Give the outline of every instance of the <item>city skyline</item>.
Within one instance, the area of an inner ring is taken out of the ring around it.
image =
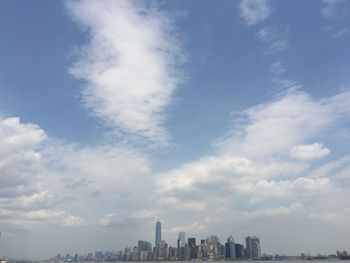
[[[68,254],[60,253],[50,259],[59,262],[67,262],[102,261],[162,261],[166,260],[173,261],[185,261],[198,260],[203,261],[224,260],[279,260],[298,259],[302,260],[325,259],[338,259],[343,256],[349,257],[347,250],[338,250],[334,253],[329,255],[318,252],[316,256],[306,252],[301,248],[301,252],[297,255],[291,255],[279,254],[275,251],[272,255],[261,252],[260,238],[256,236],[247,236],[245,239],[245,246],[235,241],[232,235],[229,235],[226,242],[217,235],[212,235],[203,239],[199,239],[196,243],[196,236],[188,237],[186,243],[186,236],[185,232],[178,232],[177,246],[173,246],[165,240],[161,240],[161,223],[158,216],[155,226],[155,244],[153,247],[151,242],[144,240],[138,240],[136,245],[128,245],[122,250],[104,251],[86,252],[84,256],[76,254],[71,256]]]
[[[262,252],[295,255],[301,252],[333,254],[338,250],[349,250],[350,222],[350,41],[350,0],[282,0],[58,0],[2,0],[0,8],[0,257],[43,259],[62,251],[72,254],[90,251],[112,250],[142,239],[164,249],[166,239],[185,248],[189,237],[209,237],[214,234],[227,240],[230,235],[246,246],[246,236],[262,238]],[[253,254],[258,251],[256,240],[247,240]],[[154,223],[159,215],[160,222],[156,236]],[[233,256],[233,242],[229,241],[228,249]]]
[[[132,261],[149,261],[174,260],[179,261],[202,260],[238,259],[254,259],[258,260],[262,258],[262,255],[260,247],[260,241],[258,237],[246,237],[246,248],[241,244],[235,242],[232,235],[229,236],[226,243],[221,240],[217,235],[212,235],[204,239],[200,239],[200,243],[196,244],[196,237],[189,237],[186,243],[186,237],[185,232],[179,232],[177,242],[177,246],[172,246],[168,244],[166,240],[161,240],[161,223],[158,216],[155,226],[155,241],[154,246],[148,241],[138,239],[137,246],[126,246],[124,250],[107,252],[98,251],[94,253],[87,253],[85,257],[81,258],[76,253],[75,256],[69,257],[69,254],[65,255],[60,253],[53,259],[58,262],[70,260],[75,261],[91,261],[103,259],[109,261],[113,260]],[[104,259],[104,255],[108,257]]]

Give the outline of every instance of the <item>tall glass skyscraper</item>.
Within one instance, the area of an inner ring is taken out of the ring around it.
[[[232,235],[230,235],[227,240],[227,244],[226,249],[228,249],[228,251],[226,251],[226,256],[227,254],[230,259],[236,258],[235,243]]]
[[[158,258],[159,254],[159,245],[161,241],[161,223],[158,217],[158,221],[156,223],[156,228],[155,241],[155,245],[156,255]]]
[[[185,258],[185,247],[186,243],[185,238],[185,232],[179,232],[179,236],[177,242],[177,247],[178,259],[180,260],[184,260]]]

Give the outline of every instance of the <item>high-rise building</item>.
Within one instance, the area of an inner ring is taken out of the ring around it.
[[[249,237],[246,237],[246,242],[247,258],[250,259],[260,259],[261,255],[260,245],[260,241],[258,237],[254,236],[254,237],[247,236]]]
[[[177,255],[179,260],[185,260],[186,255],[185,250],[185,244],[186,246],[185,237],[185,232],[179,232],[179,236],[177,242]]]
[[[168,256],[169,260],[175,260],[176,258],[177,252],[177,248],[175,247],[169,246]]]
[[[163,240],[161,240],[158,244],[158,256],[157,254],[158,259],[166,259],[168,256],[168,244]]]
[[[236,257],[238,258],[242,258],[246,257],[244,255],[244,246],[241,244],[236,243],[235,245],[235,249]]]
[[[185,247],[186,241],[184,240],[186,240],[185,236],[185,232],[179,232],[179,236],[178,240],[180,241],[180,245],[181,247]]]
[[[194,238],[188,238],[188,243],[191,253],[190,251],[191,257],[191,259],[196,259],[197,257],[197,252],[198,250],[196,246],[196,239]]]
[[[230,258],[230,250],[229,245],[226,241],[225,246],[225,258]]]
[[[134,261],[135,261],[139,260],[139,256],[138,247],[134,246],[132,252],[131,260]]]
[[[226,257],[231,258],[229,259],[233,259],[236,258],[235,243],[232,235],[230,235],[227,240],[226,251]],[[227,250],[228,248],[228,252]]]
[[[161,223],[158,217],[158,222],[157,220],[156,225],[155,242],[155,249],[156,255],[158,258],[159,254],[159,244],[161,241]]]
[[[188,238],[188,245],[191,247],[195,247],[196,245],[196,239],[194,238]]]
[[[143,240],[138,240],[138,251],[139,253],[143,251],[146,251],[145,246],[145,244]]]
[[[138,249],[139,253],[143,251],[152,251],[152,246],[151,242],[140,240],[138,240]]]
[[[219,242],[218,249],[218,257],[221,258],[225,258],[225,245],[223,245],[220,243]]]

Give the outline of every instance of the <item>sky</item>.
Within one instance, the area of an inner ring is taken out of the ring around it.
[[[187,237],[203,238],[217,234],[223,242],[232,234],[236,242],[243,243],[246,236],[257,235],[260,239],[262,252],[295,255],[302,252],[331,254],[338,250],[349,250],[350,218],[350,2],[345,0],[296,1],[239,0],[93,1],[5,1],[0,2],[0,257],[44,259],[60,253],[84,253],[100,250],[118,250],[137,243],[139,239],[154,242],[157,216],[162,223],[162,238],[174,246],[179,231],[185,231]]]

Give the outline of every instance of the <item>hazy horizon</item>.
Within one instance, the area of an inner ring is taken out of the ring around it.
[[[116,250],[135,244],[140,239],[154,243],[157,216],[162,223],[162,239],[175,246],[178,232],[185,231],[187,237],[203,238],[216,234],[223,240],[232,235],[237,243],[244,243],[245,236],[259,236],[262,252],[295,255],[302,252],[331,254],[338,250],[349,250],[350,218],[350,1],[336,0],[293,1],[261,0],[191,0],[143,1],[139,0],[73,1],[6,1],[0,1],[0,257],[33,258],[46,258],[59,253],[83,253],[99,250]]]

